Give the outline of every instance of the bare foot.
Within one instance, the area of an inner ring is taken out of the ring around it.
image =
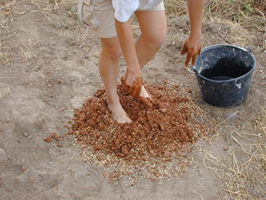
[[[132,122],[130,118],[127,115],[127,114],[122,107],[120,103],[116,105],[112,104],[108,104],[108,107],[112,113],[114,119],[119,123],[128,123]]]
[[[147,106],[152,107],[155,102],[154,101],[152,95],[143,87],[145,86],[142,86],[141,91],[139,97],[140,101],[147,105]]]

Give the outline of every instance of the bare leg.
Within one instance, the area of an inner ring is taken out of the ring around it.
[[[129,118],[124,110],[121,105],[117,93],[117,81],[119,73],[119,60],[122,53],[119,43],[118,39],[119,38],[116,37],[112,38],[101,38],[102,46],[102,50],[100,55],[99,64],[99,71],[106,91],[109,109],[111,110],[114,118],[117,122],[122,123],[127,123],[131,122],[130,118]]]
[[[165,40],[166,38],[167,27],[165,13],[164,11],[138,11],[135,13],[139,23],[142,34],[137,40],[135,44],[137,54],[139,63],[141,68],[143,68],[155,55],[158,51]],[[140,94],[141,97],[145,98],[149,98],[150,96],[146,89],[142,86]],[[126,72],[123,76],[124,79],[125,77]]]
[[[142,34],[138,39],[136,42],[136,49],[139,62],[141,68],[142,68],[153,58],[160,48],[164,42],[166,38],[167,30],[166,20],[165,13],[164,11],[139,11],[135,13],[139,23]]]

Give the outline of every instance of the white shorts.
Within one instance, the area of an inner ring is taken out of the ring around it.
[[[78,3],[78,13],[80,18],[85,24],[89,26],[94,33],[95,34],[99,37],[102,38],[111,38],[117,36],[115,25],[114,11],[111,0],[79,0]],[[161,3],[154,7],[150,9],[147,10],[151,11],[160,11],[164,10],[164,5],[162,1]]]

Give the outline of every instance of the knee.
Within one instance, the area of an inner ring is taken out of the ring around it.
[[[107,49],[106,48],[106,52],[108,56],[111,60],[119,60],[122,55],[122,51],[120,47],[120,46],[118,47],[114,47]]]
[[[119,43],[109,43],[106,42],[102,43],[102,52],[101,52],[104,57],[112,60],[116,60],[120,59],[120,58],[122,55],[122,51],[120,46]]]
[[[166,34],[167,36],[166,32],[160,32],[162,33],[157,33],[151,36],[144,36],[145,38],[144,37],[147,46],[152,50],[156,50],[160,49],[163,44],[164,43],[166,39]]]

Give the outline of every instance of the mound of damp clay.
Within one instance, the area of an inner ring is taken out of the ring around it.
[[[153,180],[176,177],[187,171],[188,167],[192,166],[192,159],[190,155],[195,142],[203,136],[207,136],[211,129],[204,124],[204,111],[196,104],[190,89],[183,88],[177,84],[170,86],[158,86],[145,85],[146,89],[151,93],[155,102],[154,107],[148,107],[137,98],[125,94],[122,89],[122,85],[118,85],[118,92],[122,106],[132,121],[131,123],[119,124],[112,118],[112,114],[108,109],[105,92],[102,88],[95,92],[94,97],[87,99],[81,108],[75,109],[72,126],[67,134],[76,136],[77,142],[82,148],[82,159],[90,164],[103,167],[103,176],[109,177],[109,182],[118,180],[124,175],[134,176],[137,175]]]

